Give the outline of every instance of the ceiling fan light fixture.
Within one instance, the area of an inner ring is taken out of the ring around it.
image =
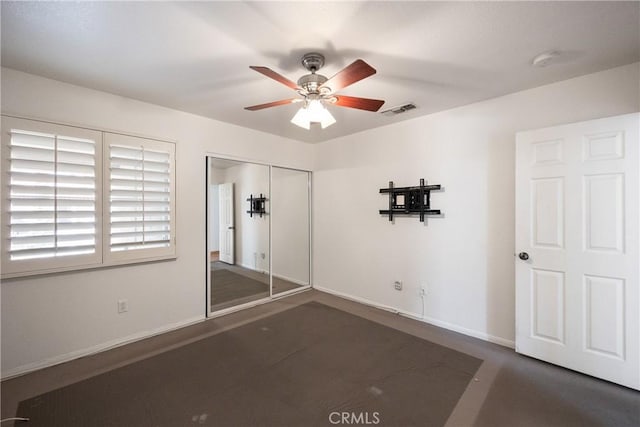
[[[308,101],[306,106],[309,116],[309,120],[312,122],[320,122],[324,116],[323,112],[327,109],[324,107],[319,99],[312,99]]]
[[[308,130],[310,130],[310,124],[309,115],[307,110],[303,105],[297,112],[293,117],[291,120],[291,123]]]
[[[336,123],[335,119],[329,111],[329,110],[323,107],[322,110],[322,116],[320,120],[321,128],[324,129]]]
[[[290,122],[309,131],[311,123],[320,123],[322,130],[337,122],[336,120],[319,99],[313,99],[307,101],[303,107],[299,109]]]
[[[250,68],[296,91],[303,98],[295,99],[287,99],[245,107],[246,110],[253,111],[284,105],[295,102],[304,102],[304,106],[298,110],[290,122],[309,131],[312,123],[318,123],[324,129],[334,124],[336,120],[326,107],[327,103],[342,107],[351,108],[375,112],[384,104],[384,100],[371,99],[341,95],[337,96],[333,93],[375,74],[376,70],[360,58],[341,70],[328,80],[326,76],[316,73],[324,64],[324,55],[312,52],[304,55],[301,63],[310,73],[299,78],[296,83],[283,76],[267,67],[259,66],[250,66]]]

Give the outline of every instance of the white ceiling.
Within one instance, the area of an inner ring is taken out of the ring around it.
[[[307,142],[317,142],[541,85],[634,62],[640,60],[640,2],[192,2],[1,2],[1,60],[3,66],[160,105]],[[377,74],[342,90],[342,94],[387,100],[381,110],[413,101],[419,109],[394,117],[334,106],[330,108],[338,123],[326,129],[302,130],[289,122],[298,107],[294,104],[254,112],[246,111],[243,107],[296,96],[292,90],[248,68],[252,65],[267,66],[295,81],[306,72],[299,63],[302,53],[315,50],[324,54],[327,62],[321,73],[329,77],[359,57],[377,69]],[[533,56],[550,49],[563,53],[558,62],[541,69],[529,66]]]

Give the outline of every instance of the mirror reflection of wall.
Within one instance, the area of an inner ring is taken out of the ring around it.
[[[269,246],[269,166],[224,159],[210,158],[209,201],[209,235],[207,236],[210,253],[211,279],[211,310],[215,311],[268,297],[269,293],[269,265],[270,261]],[[247,199],[260,193],[266,197],[266,215],[250,215],[247,211],[251,208]]]
[[[273,212],[272,219],[273,283],[273,294],[284,292],[310,284],[310,267],[309,190],[309,172],[277,167],[272,167],[271,205]]]

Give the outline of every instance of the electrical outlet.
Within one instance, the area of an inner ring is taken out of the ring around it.
[[[398,280],[394,281],[394,288],[399,291],[401,291],[403,287],[402,281]]]
[[[121,299],[117,301],[118,312],[119,314],[123,313],[128,312],[129,308],[128,301],[127,299]]]
[[[419,295],[421,296],[425,296],[427,293],[427,286],[425,285],[421,285],[421,287],[419,289]]]

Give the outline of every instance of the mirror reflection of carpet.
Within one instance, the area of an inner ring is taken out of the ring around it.
[[[248,302],[258,299],[269,297],[269,278],[268,274],[234,265],[227,264],[219,261],[211,262],[211,306],[216,309],[221,309]],[[276,294],[300,287],[300,285],[274,276],[273,281],[273,293]]]
[[[269,292],[269,287],[268,283],[264,283],[232,271],[227,269],[220,269],[212,272],[212,304],[217,304],[262,293],[266,293],[267,297]]]

